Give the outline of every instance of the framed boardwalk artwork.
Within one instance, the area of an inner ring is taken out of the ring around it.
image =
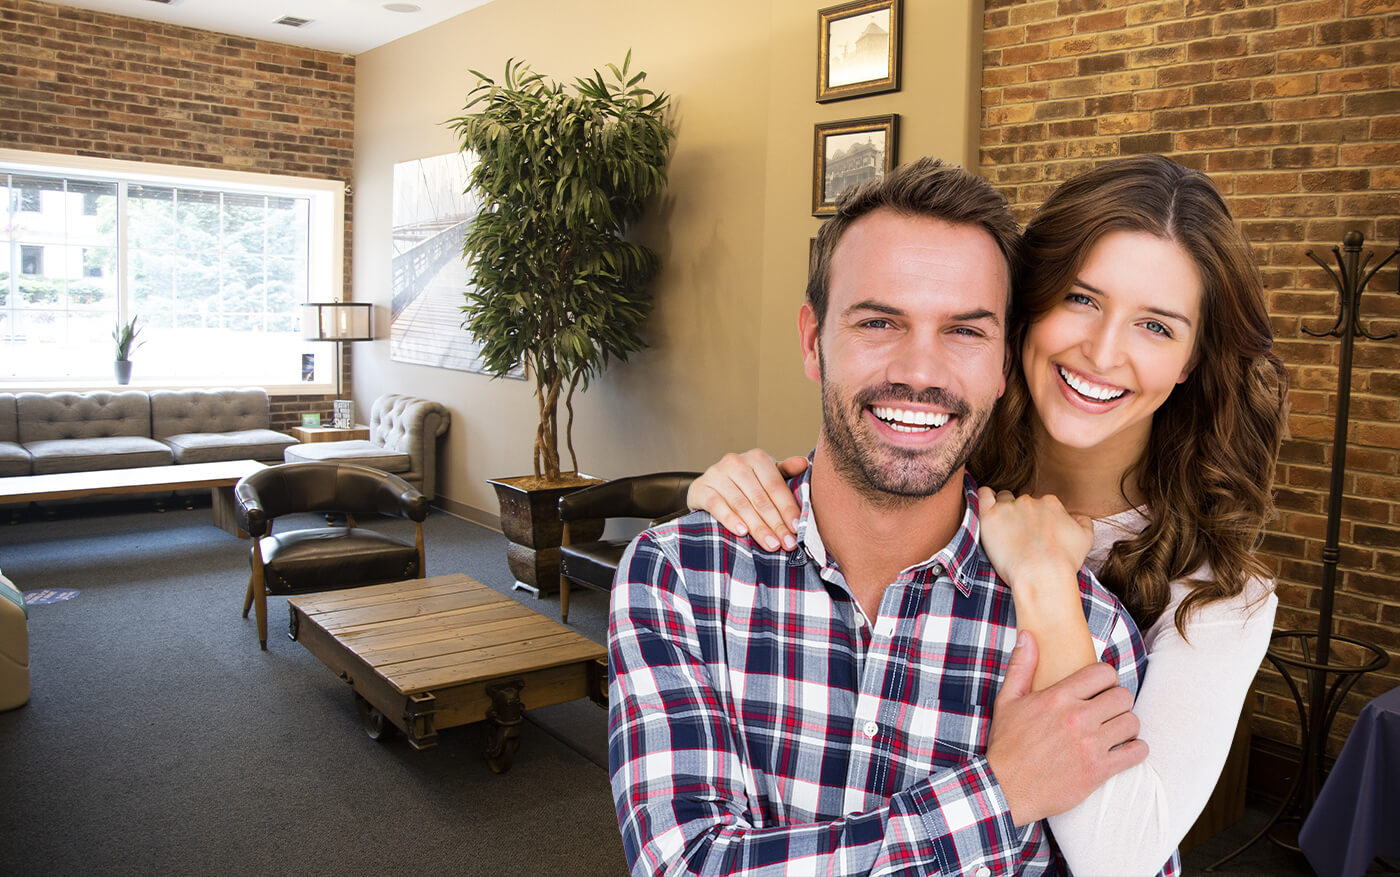
[[[466,190],[472,162],[466,153],[456,152],[393,165],[391,360],[484,374],[477,345],[462,327],[461,307],[470,278],[462,253],[463,234],[480,205]],[[523,378],[523,372],[510,376]]]

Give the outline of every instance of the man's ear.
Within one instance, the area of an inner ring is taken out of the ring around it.
[[[804,372],[811,380],[820,383],[821,377],[820,371],[819,330],[818,321],[810,303],[805,301],[799,311],[799,333],[804,365]]]

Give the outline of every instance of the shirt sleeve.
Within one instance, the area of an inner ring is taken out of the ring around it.
[[[609,754],[611,780],[626,857],[633,875],[866,875],[960,874],[985,864],[994,873],[1008,873],[1025,841],[984,758],[977,756],[951,770],[939,772],[892,796],[885,806],[822,823],[765,825],[750,791],[755,787],[739,741],[743,732],[723,681],[716,679],[699,633],[681,565],[649,531],[634,541],[622,559],[613,589],[609,635],[610,679]]]
[[[1048,819],[1054,836],[1075,877],[1153,875],[1161,870],[1208,801],[1228,754],[1241,707],[1269,643],[1277,601],[1265,583],[1255,581],[1239,598],[1207,605],[1190,618],[1184,640],[1172,619],[1179,599],[1174,599],[1147,635],[1149,668],[1133,710],[1140,722],[1140,736],[1150,747],[1145,762],[1115,775],[1077,807]]]

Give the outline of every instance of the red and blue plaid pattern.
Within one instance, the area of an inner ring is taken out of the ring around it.
[[[966,513],[954,541],[927,562],[907,569],[885,591],[878,615],[868,625],[812,523],[806,472],[793,481],[803,509],[797,550],[769,552],[698,512],[645,532],[627,549],[613,590],[610,632],[610,769],[625,851],[633,874],[757,875],[974,874],[1051,874],[1066,870],[1042,822],[1017,828],[985,757],[991,709],[1017,636],[1012,596],[979,549],[975,485],[965,478]],[[1080,573],[1086,617],[1103,659],[1117,666],[1122,683],[1135,693],[1145,668],[1144,646],[1126,612],[1088,573]]]

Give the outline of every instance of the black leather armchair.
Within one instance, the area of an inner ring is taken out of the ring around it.
[[[274,465],[241,479],[234,488],[240,526],[252,536],[251,572],[243,607],[244,619],[255,605],[259,642],[265,651],[267,639],[267,594],[295,594],[338,589],[425,577],[422,522],[429,511],[428,501],[419,491],[397,476],[355,464],[309,462]],[[371,514],[405,518],[417,523],[414,543],[356,526],[354,516]],[[319,526],[272,534],[273,519],[293,513],[344,513],[346,526]]]
[[[655,524],[687,512],[686,495],[689,485],[701,473],[693,472],[665,472],[620,478],[567,494],[559,499],[559,515],[564,524],[563,543],[560,549],[560,585],[561,619],[567,623],[571,584],[580,584],[608,593],[611,589],[618,565],[630,539],[602,539],[593,541],[573,542],[570,528],[575,522],[611,518],[632,518],[645,519]]]

